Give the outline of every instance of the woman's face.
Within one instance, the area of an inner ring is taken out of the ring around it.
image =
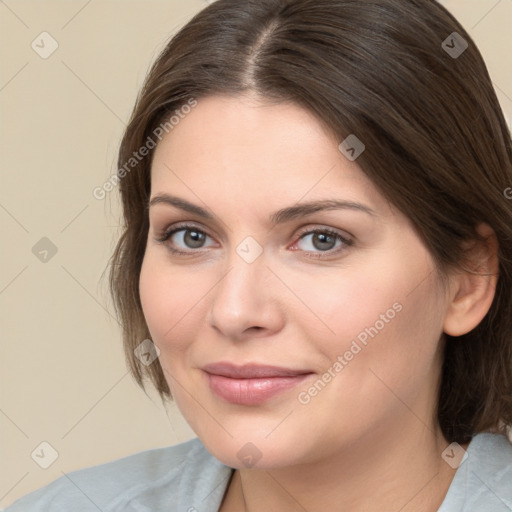
[[[277,467],[316,461],[358,447],[371,453],[377,442],[396,442],[404,432],[433,430],[441,358],[440,341],[447,304],[432,258],[407,218],[392,207],[357,166],[357,159],[351,162],[313,116],[295,104],[264,105],[246,97],[206,97],[164,137],[155,150],[151,181],[150,228],[140,278],[140,293],[145,317],[171,392],[185,418],[210,452],[230,467]],[[170,196],[181,202],[181,208],[164,200]],[[166,242],[156,240],[175,229]],[[338,207],[325,207],[328,201],[339,201]]]

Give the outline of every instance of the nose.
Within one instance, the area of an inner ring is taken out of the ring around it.
[[[248,338],[269,336],[279,331],[284,326],[284,312],[280,298],[285,296],[279,281],[269,269],[263,255],[250,263],[243,260],[239,255],[234,252],[227,270],[212,291],[212,296],[208,314],[208,324],[226,337],[235,341]]]

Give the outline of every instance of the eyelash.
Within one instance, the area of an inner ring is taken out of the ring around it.
[[[319,233],[324,234],[337,239],[343,243],[343,247],[336,249],[332,249],[325,251],[312,252],[310,251],[304,251],[309,258],[321,258],[326,257],[323,255],[332,255],[340,252],[353,245],[353,241],[344,237],[338,232],[328,228],[305,229],[299,233],[298,242],[307,235]],[[212,238],[207,232],[197,227],[196,225],[187,223],[182,223],[172,226],[172,229],[167,229],[160,235],[156,239],[157,242],[165,244],[170,238],[174,234],[181,231],[193,230]],[[192,249],[185,251],[173,247],[169,244],[166,244],[169,250],[174,254],[181,256],[190,256],[197,252],[202,251],[202,249]]]

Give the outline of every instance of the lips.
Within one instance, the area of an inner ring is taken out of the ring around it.
[[[300,384],[314,373],[309,370],[298,370],[274,366],[251,364],[239,366],[224,362],[208,364],[202,368],[207,378],[210,388],[217,396],[230,403],[241,405],[258,405]]]

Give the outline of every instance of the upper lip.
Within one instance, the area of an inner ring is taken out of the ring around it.
[[[202,370],[210,374],[233,378],[246,379],[255,378],[286,377],[302,375],[312,373],[310,370],[296,370],[288,368],[268,365],[251,364],[237,365],[226,362],[218,362],[205,365]]]

